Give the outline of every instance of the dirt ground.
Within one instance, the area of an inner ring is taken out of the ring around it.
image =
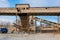
[[[32,34],[28,34],[24,33],[26,34],[0,34],[0,40],[60,40],[60,34],[48,33],[42,33]]]

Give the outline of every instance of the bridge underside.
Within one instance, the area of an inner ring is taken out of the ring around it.
[[[27,15],[39,16],[59,16],[60,14],[60,13],[31,13]]]
[[[0,15],[6,15],[10,16],[11,15],[12,16],[17,14],[15,13],[0,13]]]
[[[21,19],[22,26],[25,30],[29,29],[29,16],[59,16],[60,14],[60,13],[17,13],[17,17],[18,15]],[[0,15],[10,15],[8,16],[13,15],[11,16],[15,15],[16,17],[16,13],[0,13]]]
[[[32,16],[30,15],[35,16],[60,16],[60,13],[20,13],[22,14],[18,13],[17,14],[18,15],[20,15],[20,16],[25,15]],[[0,13],[0,15],[16,15],[16,14],[16,13]]]
[[[44,7],[38,8],[31,7],[31,9],[29,5],[16,5],[16,8],[0,8],[0,15],[18,15],[21,19],[22,27],[24,28],[28,28],[29,26],[29,16],[60,16],[60,7],[52,7],[48,8]]]

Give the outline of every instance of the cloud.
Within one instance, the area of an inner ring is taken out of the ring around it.
[[[13,23],[14,20],[12,20],[5,18],[0,18],[0,22],[8,22]]]
[[[0,23],[4,22],[7,23],[8,22],[13,23],[16,19],[16,17],[14,16],[0,16]]]
[[[45,7],[48,6],[46,7],[51,6],[60,6],[60,0],[20,0],[20,3],[27,4],[29,4],[33,7]]]
[[[4,22],[7,23],[7,22],[14,23],[16,19],[16,17],[17,16],[0,16],[0,23]],[[19,19],[19,15],[18,18],[17,19]]]
[[[54,0],[53,5],[58,6],[60,6],[60,0]]]
[[[16,16],[0,16],[0,23],[4,22],[3,23],[5,22],[6,23],[10,22],[8,23],[12,23],[11,24],[16,22]],[[18,19],[20,19],[19,15],[17,18]]]
[[[39,6],[37,7],[42,6],[46,6],[47,4],[46,0],[31,0],[26,2],[30,3],[31,6]]]
[[[29,4],[34,7],[35,6],[44,6],[48,3],[46,1],[48,0],[20,0],[20,2],[25,4]]]
[[[9,7],[10,5],[9,6],[9,1],[7,0],[0,0],[0,7]]]

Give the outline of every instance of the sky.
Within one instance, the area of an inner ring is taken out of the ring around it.
[[[15,5],[18,4],[28,4],[32,7],[49,7],[60,6],[60,0],[0,0],[0,8],[5,8],[9,7],[7,8],[14,7],[15,9]],[[9,22],[14,22],[12,21],[16,20],[16,16],[0,16],[0,21],[3,22],[1,21],[6,22],[6,21]],[[55,22],[57,22],[57,16],[51,16],[53,17],[49,16],[48,17],[46,16],[36,16],[40,18],[41,18]]]

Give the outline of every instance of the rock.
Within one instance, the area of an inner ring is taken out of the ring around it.
[[[25,32],[24,36],[28,36],[30,34],[26,33]]]

